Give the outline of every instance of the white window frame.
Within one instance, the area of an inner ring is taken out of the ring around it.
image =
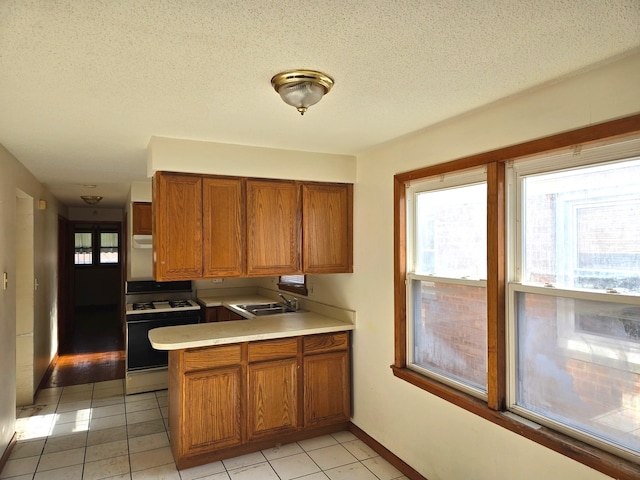
[[[416,364],[413,349],[415,334],[413,327],[415,311],[414,306],[415,300],[413,293],[413,286],[415,281],[422,281],[481,287],[486,288],[486,279],[454,278],[438,276],[436,271],[431,274],[416,274],[417,250],[418,246],[416,241],[415,228],[417,220],[415,204],[417,195],[424,192],[441,190],[486,183],[487,178],[485,166],[467,171],[456,172],[420,180],[407,184],[406,206],[407,216],[407,235],[406,254],[407,272],[405,281],[406,289],[406,306],[407,318],[411,320],[407,322],[407,341],[406,346],[407,368],[460,390],[473,396],[486,401],[487,397],[487,392],[452,378],[424,368]]]
[[[507,168],[507,240],[508,244],[507,267],[507,295],[506,299],[507,321],[506,329],[507,341],[507,379],[506,406],[509,411],[528,420],[547,426],[602,449],[636,462],[640,460],[639,454],[589,434],[523,408],[516,404],[517,384],[517,354],[518,336],[516,318],[516,297],[519,292],[549,295],[564,298],[569,298],[636,305],[640,305],[640,294],[622,295],[615,292],[599,291],[576,288],[559,288],[553,285],[522,282],[524,267],[524,225],[522,207],[523,178],[527,176],[577,168],[592,165],[625,161],[640,156],[640,135],[636,135],[625,141],[613,143],[609,141],[586,148],[574,147],[571,151],[564,150],[558,153],[550,152],[514,162],[509,162]],[[558,342],[567,348],[574,351],[573,355],[579,358],[581,345],[567,343],[569,333],[575,330],[575,323],[569,325],[561,322],[558,328]],[[593,334],[598,340],[598,347],[603,363],[606,363],[607,350],[613,340]],[[634,345],[634,357],[639,349]]]

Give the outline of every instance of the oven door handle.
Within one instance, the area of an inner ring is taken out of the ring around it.
[[[157,317],[151,318],[144,315],[144,317],[138,315],[126,316],[126,325],[143,325],[147,324],[151,326],[150,328],[154,328],[152,324],[158,324],[158,327],[165,326],[195,324],[200,322],[200,316],[199,312],[191,311],[191,314],[186,314],[178,316],[166,317]]]
[[[158,320],[159,319],[146,318],[148,319],[134,320],[127,320],[127,324],[130,325],[132,324],[149,323],[157,322]]]
[[[132,320],[128,320],[127,318],[126,322],[127,324],[131,324],[150,323],[157,322],[160,320],[156,319],[146,319]]]

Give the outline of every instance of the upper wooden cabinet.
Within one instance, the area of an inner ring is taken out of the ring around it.
[[[132,233],[134,235],[152,235],[152,204],[148,202],[134,202],[132,208],[132,220],[133,224]]]
[[[353,186],[349,184],[304,183],[302,187],[303,227],[303,271],[308,274],[331,273],[345,273],[353,271],[353,207]]]
[[[240,276],[245,272],[244,259],[244,221],[245,215],[244,180],[239,178],[216,177],[158,172],[154,175],[153,192],[154,232],[153,236],[154,252],[154,277],[158,280],[173,280]]]
[[[300,273],[300,188],[298,183],[293,181],[261,180],[248,179],[247,184],[247,270],[248,276],[256,276],[279,275]]]
[[[245,220],[244,209],[245,201],[244,180],[239,178],[203,177],[203,227],[204,231],[203,258],[203,270],[202,274],[203,278],[220,277],[239,277],[245,272]]]
[[[202,278],[202,212],[202,180],[201,176],[182,174],[167,174],[163,172],[157,172],[153,178],[153,275],[158,280],[182,280]]]
[[[273,276],[307,273],[352,273],[352,246],[353,188],[351,184],[343,184],[243,178],[156,172],[153,183],[153,214],[154,276],[158,281],[184,279]]]

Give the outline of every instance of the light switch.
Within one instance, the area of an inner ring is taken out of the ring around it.
[[[8,276],[7,272],[3,272],[3,290],[7,290],[8,286]]]

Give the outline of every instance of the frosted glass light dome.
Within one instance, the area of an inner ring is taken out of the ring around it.
[[[271,80],[272,85],[284,102],[294,107],[303,115],[309,107],[319,102],[324,95],[328,93],[334,84],[334,80],[327,75],[321,72],[310,70],[292,70],[276,74]]]

